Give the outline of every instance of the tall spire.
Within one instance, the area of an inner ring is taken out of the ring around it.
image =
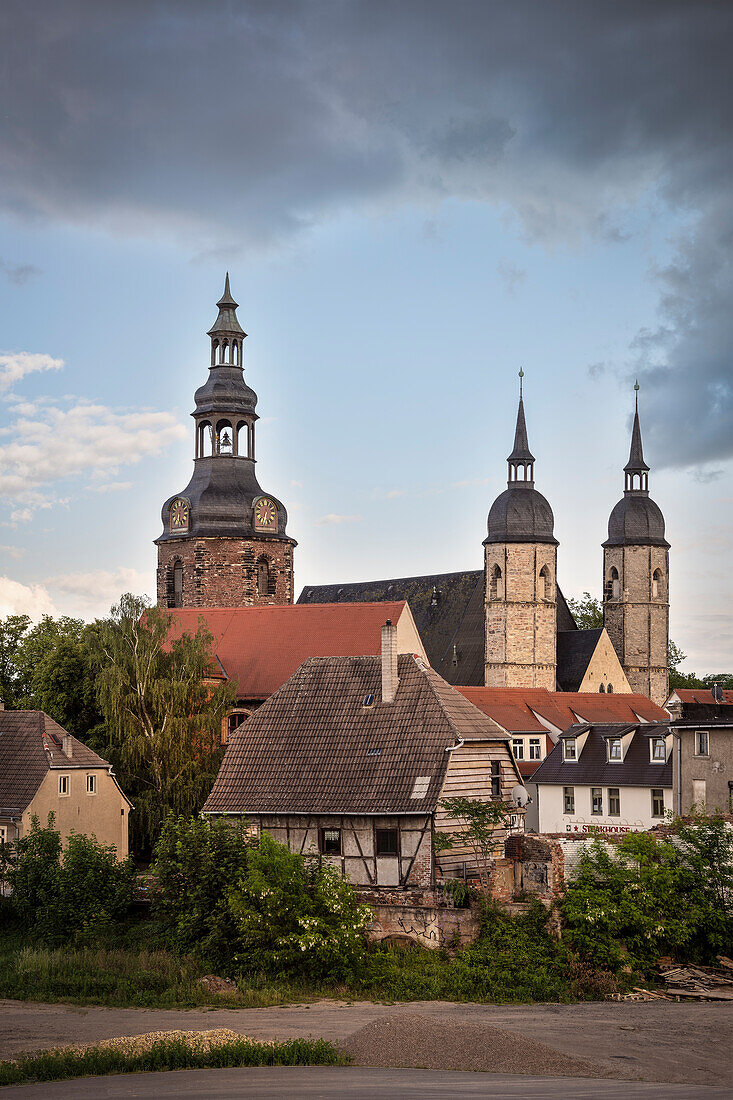
[[[213,338],[220,335],[245,337],[246,334],[239,324],[236,313],[238,306],[231,293],[229,278],[229,272],[226,273],[224,293],[217,303],[219,314],[214,324],[207,334]]]
[[[625,475],[625,485],[626,491],[648,491],[648,473],[650,468],[644,459],[638,406],[639,384],[637,380],[634,387],[635,393],[635,410],[629,459],[624,469]],[[636,477],[639,479],[637,484]]]
[[[521,368],[519,372],[520,392],[513,450],[507,460],[509,465],[509,483],[513,484],[517,482],[524,483],[533,481],[533,465],[535,458],[529,449],[523,398],[523,382],[524,372]],[[523,474],[520,479],[518,471],[519,466],[523,468]]]

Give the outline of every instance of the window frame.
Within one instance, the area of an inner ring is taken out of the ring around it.
[[[529,760],[542,760],[541,751],[542,748],[541,743],[541,738],[531,738],[529,740]],[[532,754],[534,749],[536,749],[536,755]]]
[[[620,738],[609,738],[607,741],[607,762],[612,763],[623,763],[623,750],[622,739]],[[615,746],[618,746],[618,754],[617,756],[613,754]]]
[[[664,819],[666,810],[664,799],[664,789],[660,788],[650,788],[651,795],[652,813],[652,818],[657,819]],[[661,812],[657,811],[661,808]]]
[[[621,788],[607,788],[608,808],[608,817],[621,817],[620,798],[620,792]],[[616,809],[612,809],[614,802],[616,806]],[[615,795],[611,793],[615,791]]]
[[[575,790],[574,786],[563,786],[563,814],[567,816],[575,816]]]
[[[86,794],[94,796],[98,793],[97,775],[93,772],[86,774]]]
[[[70,773],[63,773],[58,776],[58,797],[70,797]]]
[[[709,758],[710,754],[710,738],[708,730],[695,730],[695,749],[694,754],[696,757]],[[705,751],[700,751],[700,743],[703,736],[705,740]]]
[[[375,858],[399,858],[400,854],[400,830],[399,826],[385,827],[377,827],[375,824],[374,837],[374,844]],[[384,851],[380,849],[380,835],[389,834],[395,834],[395,850]]]
[[[666,763],[667,755],[666,738],[662,737],[651,737],[650,754],[651,763]],[[662,752],[661,756],[656,755],[656,749],[660,744],[662,748]]]
[[[563,748],[562,750],[564,762],[568,762],[577,763],[578,758],[577,749],[577,740],[574,736],[573,738],[565,738],[562,742]]]
[[[328,856],[343,856],[343,841],[342,830],[340,826],[322,826],[319,830],[319,851],[321,855]],[[338,834],[338,848],[327,849],[326,833],[334,833]]]
[[[524,738],[512,738],[512,751],[516,760],[524,760],[524,751],[525,743]]]
[[[501,799],[502,773],[501,762],[494,759],[491,763],[491,793],[492,799]]]
[[[603,787],[591,787],[591,816],[603,816]]]

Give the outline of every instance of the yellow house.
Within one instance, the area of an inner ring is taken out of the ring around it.
[[[51,811],[55,816],[55,827],[65,841],[71,833],[94,835],[101,844],[115,847],[119,859],[128,856],[128,816],[132,805],[117,783],[110,764],[66,731],[42,711],[0,711],[0,840],[13,841],[28,834],[34,815],[44,826]]]

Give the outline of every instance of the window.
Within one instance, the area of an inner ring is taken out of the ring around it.
[[[620,792],[619,788],[608,788],[608,812],[609,816],[620,816]]]
[[[494,565],[490,573],[489,596],[490,600],[494,600],[501,599],[503,594],[502,583],[502,573],[499,565]]]
[[[612,567],[610,573],[610,597],[617,600],[620,596],[620,579],[618,571],[615,567]]]
[[[541,743],[539,738],[529,738],[529,760],[541,760]]]
[[[512,747],[515,758],[518,760],[524,759],[524,739],[514,739],[512,742]]]
[[[257,561],[257,592],[259,596],[265,596],[271,593],[271,582],[269,564],[267,559],[263,557]]]
[[[618,762],[622,761],[622,744],[620,738],[608,739],[608,760],[614,762]]]
[[[174,565],[173,572],[173,606],[180,609],[183,605],[183,565],[181,561],[177,560]]]
[[[377,828],[375,831],[375,851],[377,856],[398,856],[398,850],[399,830],[396,828]]]
[[[233,712],[228,716],[227,727],[228,739],[230,739],[235,730],[246,720],[248,714],[240,712]]]
[[[61,797],[69,796],[70,792],[70,775],[60,775],[58,782],[58,792]]]
[[[575,810],[574,795],[574,787],[563,787],[563,796],[564,814],[574,814]]]
[[[695,755],[700,756],[709,756],[709,735],[708,731],[697,731],[695,735]]]
[[[86,793],[89,795],[95,795],[97,792],[97,778],[95,774],[87,774],[86,779]]]
[[[7,827],[3,825],[0,825],[0,843],[5,843],[7,840]]]
[[[607,686],[607,690],[606,688],[607,693],[613,693],[613,686],[610,682]]]
[[[652,738],[652,750],[651,755],[652,761],[666,763],[666,743],[665,738],[660,737]]]
[[[539,576],[539,594],[541,599],[550,600],[552,595],[550,570],[547,565],[542,567]]]
[[[652,801],[652,817],[657,818],[663,818],[665,813],[664,798],[664,793],[663,789],[652,789],[651,793]]]
[[[577,750],[576,739],[574,738],[568,738],[563,740],[563,757],[565,761],[577,761]]]
[[[652,598],[657,599],[663,595],[663,577],[661,569],[656,569],[653,574],[652,583]]]
[[[338,828],[322,828],[320,831],[320,850],[323,855],[341,855],[341,830]]]
[[[602,788],[591,788],[591,811],[593,815],[602,815],[603,811],[603,795]]]
[[[491,792],[492,798],[501,798],[501,765],[499,761],[492,761],[491,766]]]
[[[598,690],[600,694],[601,693],[605,693],[605,687],[603,683],[601,683]]]

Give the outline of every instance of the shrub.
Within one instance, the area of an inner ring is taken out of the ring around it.
[[[236,961],[246,969],[292,971],[316,978],[343,979],[352,975],[362,963],[366,949],[365,930],[371,918],[369,907],[359,905],[352,887],[330,864],[322,863],[318,857],[306,857],[292,852],[263,833],[258,843],[249,848],[246,871],[228,893],[228,904],[236,922],[240,952]]]
[[[132,902],[134,874],[130,861],[117,861],[115,848],[102,846],[93,835],[71,834],[63,851],[60,834],[53,828],[53,815],[49,815],[48,825],[42,829],[37,818],[33,819],[30,832],[16,843],[16,858],[6,874],[11,891],[13,911],[27,929],[50,942],[94,933],[125,916]]]
[[[232,824],[222,821],[211,823],[204,819],[169,816],[165,822],[155,850],[155,871],[157,882],[152,898],[152,911],[161,923],[169,941],[178,951],[195,953],[215,967],[227,967],[236,948],[237,932],[236,922],[227,902],[227,890],[246,871],[249,842],[243,822]]]

